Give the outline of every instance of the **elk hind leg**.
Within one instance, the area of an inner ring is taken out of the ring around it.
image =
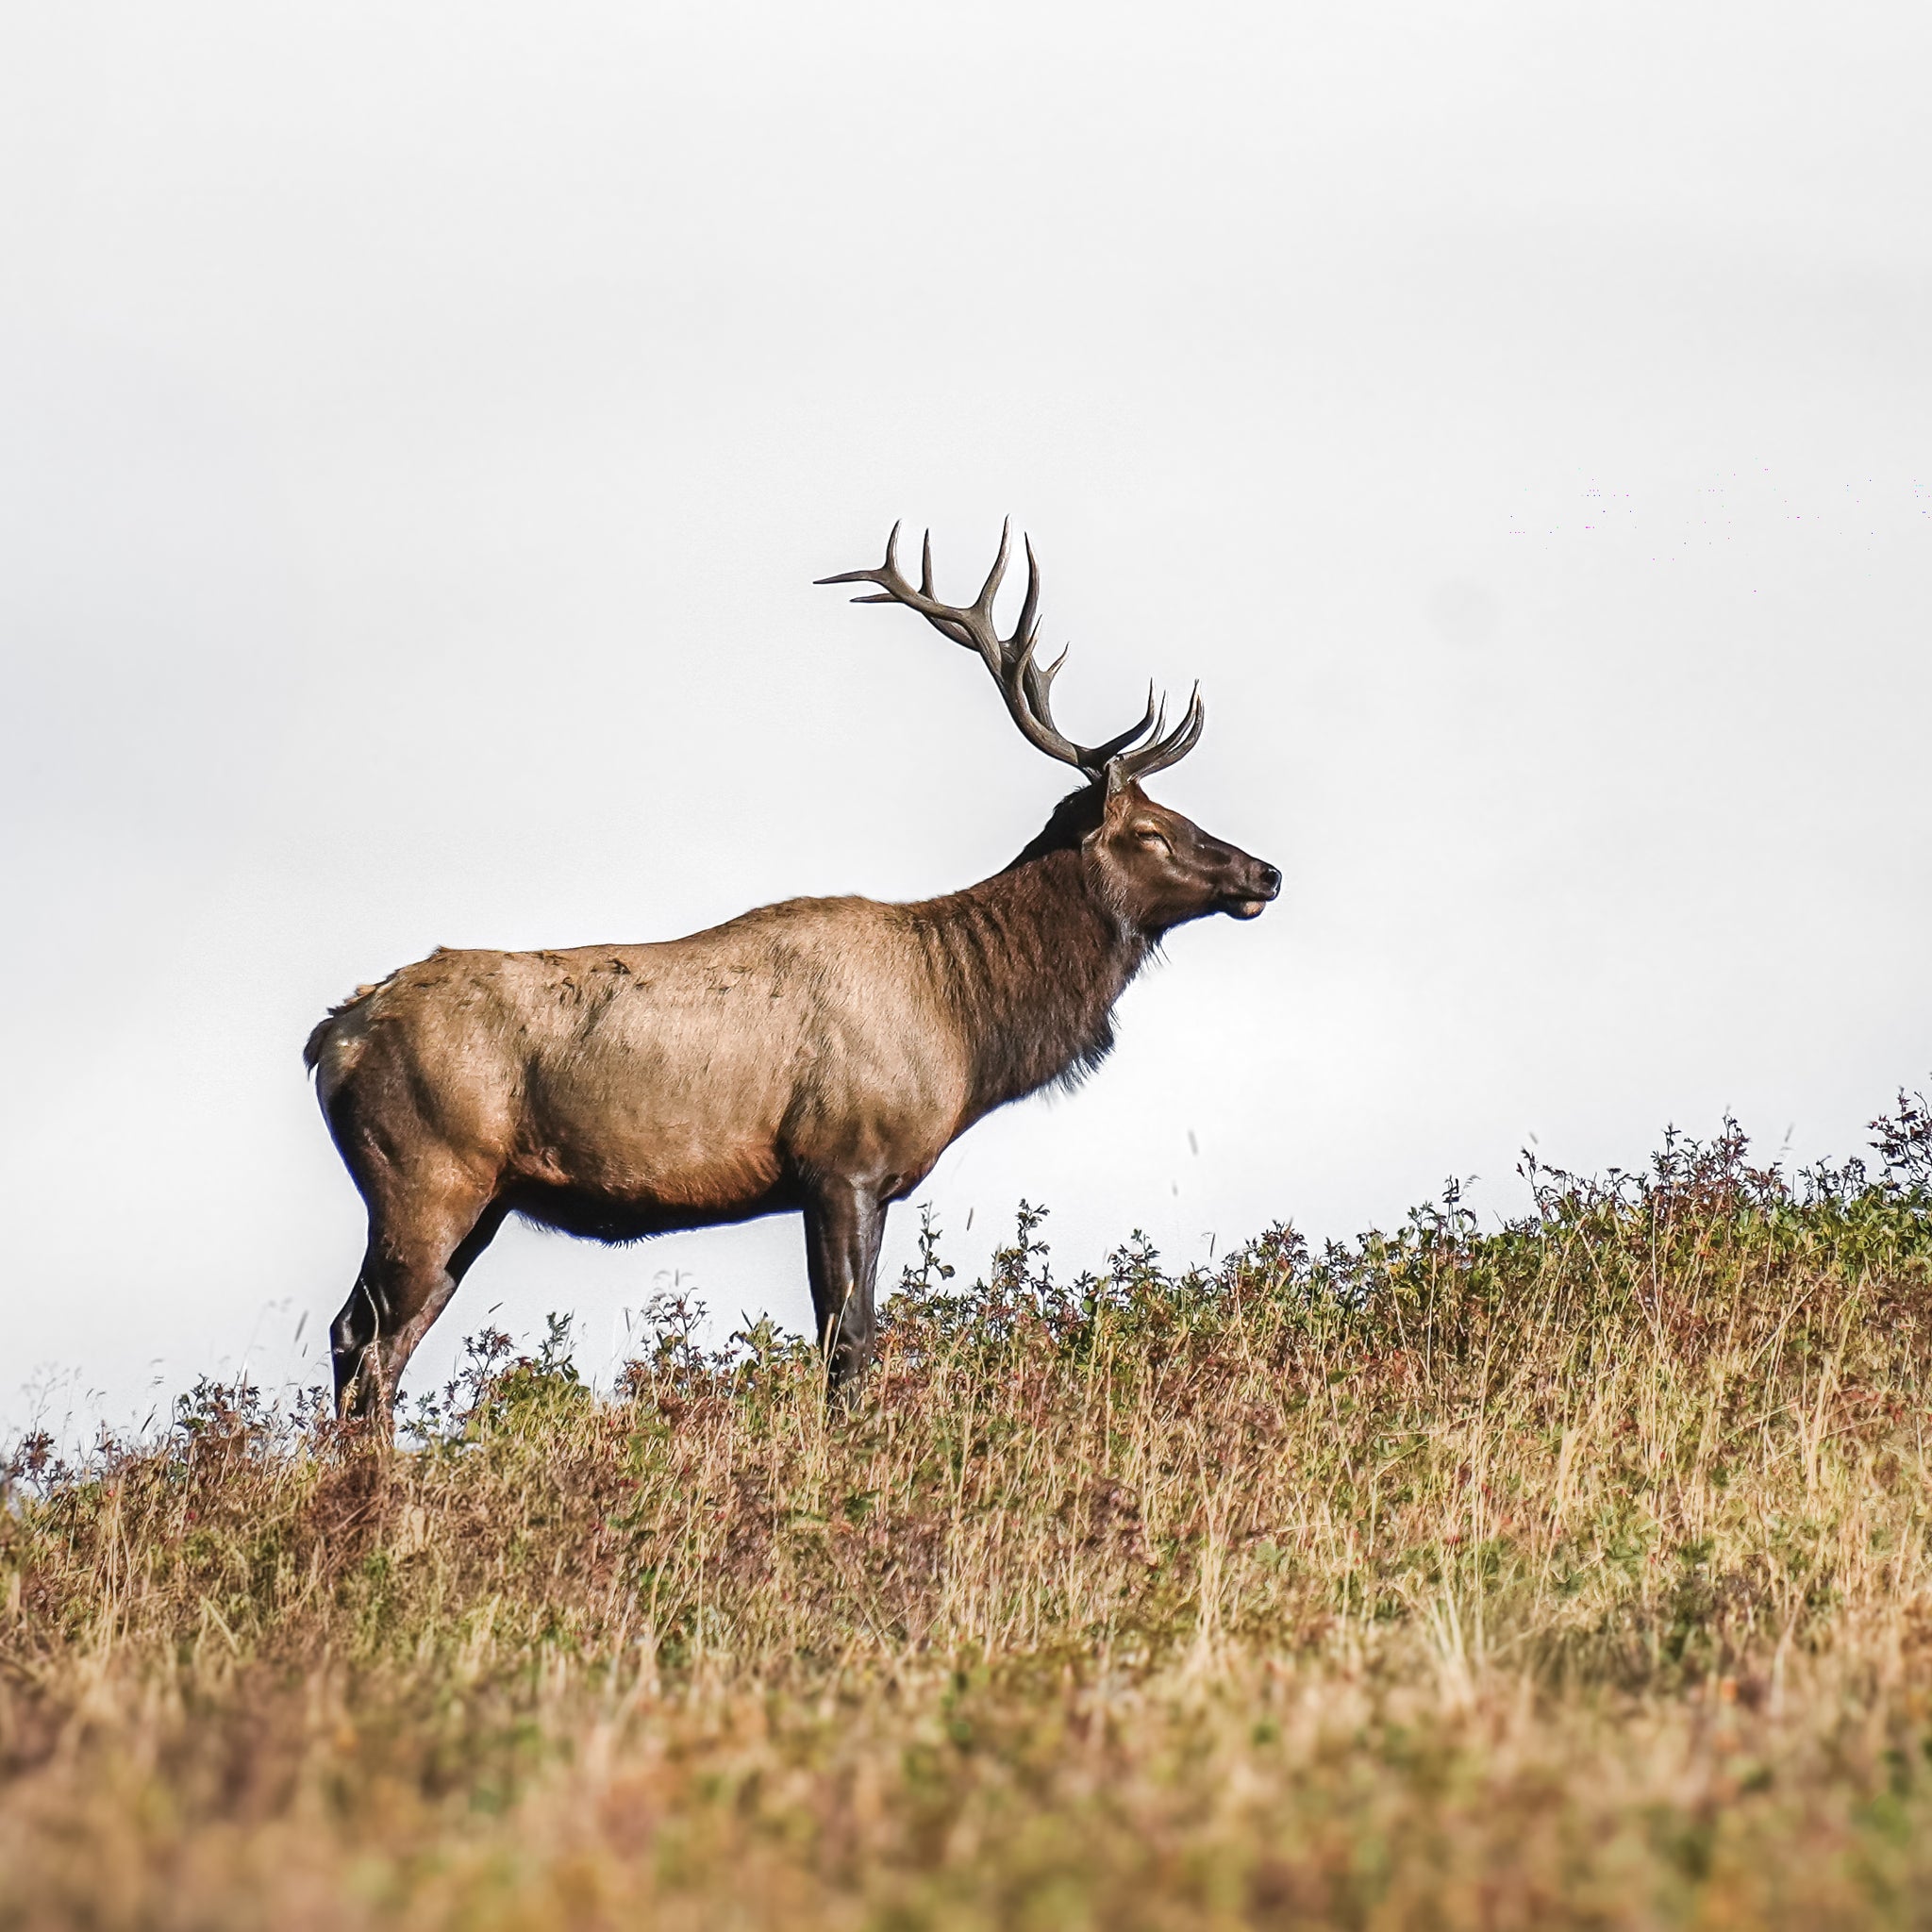
[[[372,1210],[369,1244],[357,1281],[331,1329],[337,1413],[343,1418],[388,1418],[402,1369],[471,1266],[499,1230],[508,1208],[463,1189],[385,1211]]]

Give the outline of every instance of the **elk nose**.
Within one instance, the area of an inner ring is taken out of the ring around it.
[[[1269,899],[1277,895],[1282,882],[1282,875],[1279,870],[1273,865],[1263,864],[1258,867],[1258,884],[1261,893]]]

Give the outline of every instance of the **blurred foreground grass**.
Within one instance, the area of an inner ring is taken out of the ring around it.
[[[1278,1228],[1207,1274],[1170,1277],[1135,1243],[1098,1279],[1056,1283],[1032,1210],[985,1282],[956,1291],[931,1241],[894,1302],[880,1365],[856,1412],[825,1418],[809,1353],[761,1326],[708,1357],[673,1304],[614,1401],[580,1385],[562,1324],[529,1357],[479,1337],[464,1382],[416,1407],[399,1455],[361,1452],[239,1390],[198,1389],[166,1438],[62,1466],[44,1439],[20,1445],[0,1512],[0,1927],[1344,1925],[1422,1927],[1932,1924],[1932,1525],[1926,1439],[1932,1323],[1932,1132],[1918,1102],[1879,1124],[1880,1162],[1786,1179],[1752,1170],[1741,1136],[1668,1144],[1646,1174],[1590,1182],[1541,1170],[1534,1218],[1483,1234],[1456,1199],[1319,1257]]]

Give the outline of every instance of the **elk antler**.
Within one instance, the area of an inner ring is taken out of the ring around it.
[[[1151,684],[1146,712],[1132,727],[1095,746],[1070,741],[1054,724],[1050,708],[1050,690],[1068,655],[1065,649],[1048,665],[1037,660],[1040,572],[1029,540],[1024,539],[1029,567],[1025,599],[1011,636],[998,636],[991,607],[1004,577],[1009,553],[1009,524],[1004,525],[998,554],[975,601],[968,607],[948,606],[934,598],[929,530],[923,544],[921,583],[916,590],[899,571],[896,558],[897,523],[889,536],[884,564],[877,569],[846,572],[816,582],[827,585],[864,582],[880,586],[879,594],[856,597],[854,603],[898,603],[918,612],[950,641],[977,652],[998,684],[1013,720],[1024,737],[1040,750],[1106,783],[1109,794],[1139,777],[1172,765],[1194,747],[1206,720],[1197,684],[1179,726],[1163,738],[1165,703],[1157,708]],[[1151,731],[1149,741],[1128,750]]]

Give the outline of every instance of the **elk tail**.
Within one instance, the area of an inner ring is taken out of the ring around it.
[[[306,1069],[312,1073],[317,1069],[329,1034],[338,1020],[377,991],[385,981],[359,986],[352,995],[330,1008],[324,1018],[311,1029],[303,1050],[303,1061]]]
[[[326,1037],[334,1024],[336,1014],[332,1012],[324,1017],[313,1028],[308,1038],[303,1050],[304,1067],[312,1074],[316,1070]]]

